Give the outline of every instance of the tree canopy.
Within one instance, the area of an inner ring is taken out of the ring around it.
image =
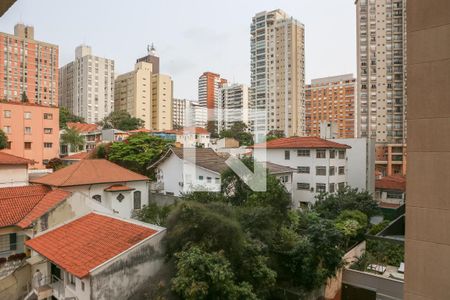
[[[79,151],[80,147],[80,146],[84,145],[85,141],[85,140],[75,128],[66,128],[61,136],[61,142],[70,146],[70,150],[71,152],[75,152]]]
[[[85,123],[84,119],[71,113],[68,109],[64,107],[60,107],[59,112],[59,123],[60,129],[64,129],[67,128],[67,123],[70,122],[74,122]]]
[[[220,137],[223,138],[233,138],[239,141],[240,145],[248,146],[253,145],[254,141],[253,140],[253,135],[249,132],[248,127],[244,122],[238,121],[240,122],[235,122],[229,130],[225,130],[220,132]]]
[[[122,110],[120,111],[115,111],[111,112],[108,116],[104,117],[102,121],[99,122],[103,129],[109,129],[113,128],[125,131],[134,130],[144,127],[144,121],[138,118],[133,117],[126,111]]]
[[[3,149],[7,148],[8,146],[8,139],[6,135],[3,130],[0,129],[0,150]]]

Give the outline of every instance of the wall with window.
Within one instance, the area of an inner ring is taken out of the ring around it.
[[[24,246],[24,242],[26,237],[22,230],[16,227],[8,227],[0,229],[0,257],[7,257],[13,254],[19,253],[23,253],[25,250]]]
[[[6,187],[19,186],[23,186],[28,185],[28,165],[0,165],[0,188]]]
[[[293,202],[294,207],[299,207],[301,203],[314,203],[318,193],[323,192],[336,192],[341,188],[345,187],[347,183],[347,167],[346,150],[335,149],[254,149],[254,156],[256,160],[261,160],[265,158],[269,162],[290,167],[297,170],[293,175],[293,186],[292,190]],[[268,151],[265,157],[264,151]]]

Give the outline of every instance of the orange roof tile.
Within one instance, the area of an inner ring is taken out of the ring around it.
[[[344,144],[337,143],[329,140],[322,139],[318,137],[290,137],[286,138],[281,138],[277,139],[264,143],[256,144],[248,148],[256,148],[279,149],[294,149],[305,148],[314,149],[318,148],[323,149],[323,148],[344,149],[348,149],[352,147]]]
[[[406,188],[406,178],[403,176],[398,175],[394,175],[392,176],[387,176],[382,178],[375,181],[375,188],[378,189],[397,190],[405,192]]]
[[[46,213],[64,200],[68,198],[71,194],[70,192],[62,190],[51,190],[50,192],[46,193],[43,197],[25,217],[25,218],[16,224],[22,228],[26,228],[31,225],[31,223]]]
[[[114,257],[122,253],[143,240],[158,232],[153,229],[115,218],[95,213],[91,213],[87,215],[30,240],[26,241],[26,245],[59,266],[63,269],[79,278],[82,278],[88,275],[90,271]]]
[[[130,191],[135,189],[130,187],[129,187],[125,185],[112,185],[112,186],[105,188],[104,191],[112,192],[121,191]]]
[[[102,159],[83,159],[78,162],[54,172],[48,175],[30,180],[30,182],[59,187],[74,186],[107,183],[115,183],[133,181],[147,181],[148,177],[142,175],[131,171],[109,161]]]
[[[189,134],[193,133],[198,134],[210,134],[205,128],[199,127],[184,127],[184,128],[177,130],[173,133],[175,133],[178,135]]]
[[[21,157],[5,153],[0,151],[0,165],[21,165],[34,164],[34,161]]]
[[[77,153],[63,157],[62,160],[79,160],[87,158],[89,156],[90,152],[81,152]]]
[[[99,126],[96,124],[83,123],[75,122],[68,122],[67,125],[68,128],[75,129],[79,132],[82,133],[92,132],[97,131],[99,130]]]

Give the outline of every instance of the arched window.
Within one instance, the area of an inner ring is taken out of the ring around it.
[[[95,194],[97,195],[92,196],[93,199],[99,202],[101,202],[101,195]]]
[[[134,203],[134,209],[141,209],[141,193],[140,191],[136,191],[133,193]]]

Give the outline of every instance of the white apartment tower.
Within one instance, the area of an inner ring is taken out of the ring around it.
[[[257,141],[262,139],[266,133],[272,130],[279,130],[284,131],[286,136],[302,136],[305,132],[304,49],[304,25],[281,10],[277,9],[269,12],[265,11],[257,14],[253,17],[251,27],[251,85],[250,106],[252,110],[251,125],[256,134]]]
[[[357,56],[358,72],[357,77],[358,89],[357,111],[359,115],[357,119],[357,129],[359,137],[375,138],[377,143],[402,144],[406,143],[406,108],[407,104],[406,91],[406,0],[356,0],[357,24]]]
[[[65,107],[71,112],[76,115],[84,118],[87,123],[95,123],[101,120],[113,111],[114,99],[114,61],[112,60],[92,55],[92,51],[91,46],[81,45],[76,48],[74,61],[67,64],[59,69],[59,80],[58,84],[59,90],[59,105]]]
[[[241,84],[232,84],[230,85],[225,85],[221,88],[220,93],[218,107],[218,132],[231,129],[232,125],[237,122],[243,122],[248,125],[249,121],[249,89],[247,85]]]
[[[201,105],[197,102],[192,101],[187,99],[173,99],[173,118],[173,128],[193,127],[200,127],[205,128],[207,121],[207,108]]]

